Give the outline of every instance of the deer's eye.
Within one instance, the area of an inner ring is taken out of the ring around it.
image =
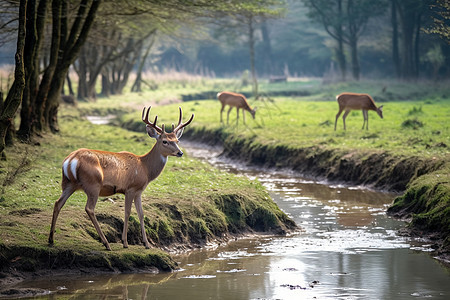
[[[168,141],[164,140],[163,139],[163,144],[166,145],[168,144]]]

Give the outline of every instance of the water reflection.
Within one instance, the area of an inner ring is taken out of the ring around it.
[[[115,275],[36,280],[22,283],[22,287],[38,287],[52,292],[50,298],[68,297],[78,299],[272,299],[414,299],[421,298],[450,299],[450,276],[447,270],[425,253],[411,249],[424,249],[424,245],[411,245],[411,241],[396,234],[403,223],[387,217],[385,211],[395,195],[356,188],[348,188],[341,186],[328,186],[305,180],[292,174],[243,169],[218,160],[213,154],[195,150],[195,155],[203,157],[210,154],[208,160],[230,171],[244,173],[251,178],[257,176],[261,183],[267,187],[276,203],[302,227],[303,231],[287,237],[266,236],[239,240],[210,249],[204,249],[175,257],[182,269],[170,274],[119,274]],[[188,154],[192,155],[192,150],[188,149]]]

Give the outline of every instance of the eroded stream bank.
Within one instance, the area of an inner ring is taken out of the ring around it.
[[[426,158],[415,156],[408,157],[397,155],[381,150],[359,150],[351,151],[339,149],[331,149],[321,145],[305,148],[292,148],[286,145],[270,144],[263,145],[252,139],[244,139],[237,135],[229,134],[222,130],[209,130],[203,127],[193,127],[184,135],[192,141],[197,141],[210,145],[221,145],[224,149],[222,156],[247,164],[264,168],[279,169],[288,169],[311,179],[357,186],[361,185],[372,189],[404,193],[401,197],[395,198],[394,205],[388,209],[388,213],[400,219],[407,219],[411,222],[405,228],[409,234],[420,237],[427,236],[432,240],[439,255],[447,259],[450,255],[450,156]]]
[[[193,150],[187,147],[186,153],[205,157],[220,168],[258,178],[267,189],[278,206],[303,228],[303,232],[284,237],[270,236],[238,240],[223,246],[195,251],[175,257],[181,269],[171,274],[126,274],[102,276],[88,276],[64,278],[43,278],[22,283],[20,287],[45,289],[50,293],[67,297],[86,298],[112,297],[127,299],[322,299],[410,299],[425,298],[444,299],[450,296],[450,279],[448,271],[427,253],[431,246],[420,241],[398,236],[396,231],[405,224],[386,215],[385,211],[395,195],[356,188],[350,188],[339,185],[328,186],[286,173],[260,170],[249,170],[222,160],[204,149]]]

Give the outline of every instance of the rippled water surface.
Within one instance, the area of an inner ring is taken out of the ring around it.
[[[386,193],[374,192],[366,189],[327,185],[305,180],[288,172],[270,172],[262,170],[252,170],[228,163],[216,157],[217,152],[189,147],[185,151],[191,155],[206,158],[218,167],[258,179],[269,191],[275,202],[301,227],[302,231],[286,237],[267,236],[238,240],[223,246],[216,246],[176,257],[182,270],[169,274],[131,274],[73,277],[36,280],[24,282],[23,286],[48,289],[54,295],[66,295],[78,299],[268,299],[450,299],[450,271],[426,252],[430,246],[423,242],[411,240],[397,235],[397,231],[404,223],[386,216],[385,211],[396,195]]]

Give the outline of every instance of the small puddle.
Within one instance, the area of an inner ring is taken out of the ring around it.
[[[105,116],[86,116],[86,119],[93,124],[98,125],[104,125],[109,124],[112,120],[116,118],[116,116],[114,115],[107,115]]]
[[[425,298],[450,299],[450,271],[429,255],[430,245],[396,235],[397,231],[404,226],[403,222],[388,217],[385,211],[396,195],[368,190],[360,187],[347,187],[339,185],[327,185],[304,179],[290,172],[276,172],[255,168],[250,168],[219,158],[217,149],[200,148],[183,141],[182,145],[188,155],[204,159],[222,169],[256,178],[266,187],[278,206],[303,228],[301,232],[282,237],[274,236],[261,236],[237,240],[221,246],[216,245],[176,257],[181,269],[169,274],[127,274],[40,279],[21,283],[21,288],[41,288],[54,294],[81,299],[115,298],[122,299],[420,299]]]

